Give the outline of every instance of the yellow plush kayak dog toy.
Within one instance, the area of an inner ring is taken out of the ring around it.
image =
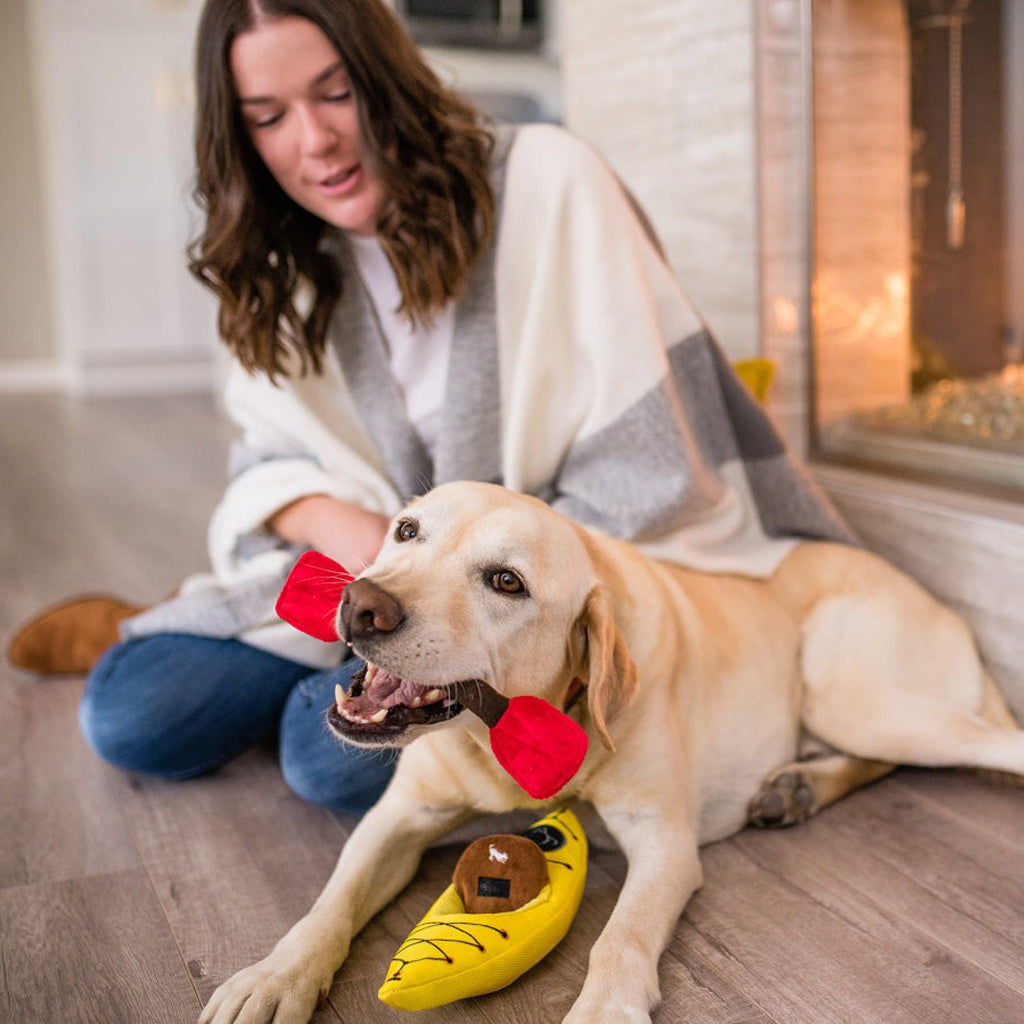
[[[588,846],[582,829],[573,812],[563,808],[539,820],[523,835],[485,835],[467,847],[456,867],[452,882],[396,951],[378,995],[382,1002],[405,1011],[427,1009],[505,988],[548,954],[565,936],[578,910],[585,884]]]

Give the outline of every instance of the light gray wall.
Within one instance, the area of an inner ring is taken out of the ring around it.
[[[55,358],[46,252],[42,178],[38,135],[35,124],[35,109],[27,17],[28,0],[1,0],[0,5],[0,189],[0,236],[3,255],[0,272],[0,361],[43,361]]]
[[[648,212],[681,283],[730,356],[739,360],[759,353],[754,36],[754,7],[751,3],[714,0],[653,0],[627,5],[618,0],[563,0],[560,44],[565,112],[568,125],[602,151]]]

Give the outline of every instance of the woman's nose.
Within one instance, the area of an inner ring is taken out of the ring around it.
[[[330,152],[337,140],[337,135],[332,125],[321,116],[314,107],[302,107],[299,113],[299,123],[301,135],[301,145],[304,156],[317,156]]]

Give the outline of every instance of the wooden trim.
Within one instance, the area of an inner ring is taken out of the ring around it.
[[[880,501],[890,505],[908,508],[923,508],[947,517],[973,522],[987,520],[995,524],[1017,525],[1024,530],[1024,499],[1020,502],[967,490],[954,490],[952,485],[927,482],[910,479],[903,476],[813,461],[811,468],[817,482],[831,493]]]

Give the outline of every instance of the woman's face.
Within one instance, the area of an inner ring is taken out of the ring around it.
[[[235,38],[230,51],[230,67],[236,95],[253,145],[282,189],[300,206],[334,226],[362,235],[375,235],[379,214],[386,199],[386,192],[365,161],[355,96],[338,52],[319,28],[304,18],[290,16],[262,23]]]

